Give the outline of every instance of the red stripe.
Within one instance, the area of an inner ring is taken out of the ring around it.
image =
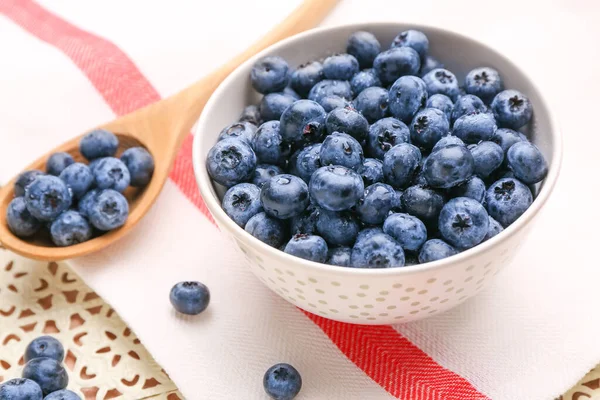
[[[305,313],[332,341],[344,354],[376,382],[397,398],[410,400],[487,399],[464,378],[440,366],[426,354],[390,327],[351,325],[328,320],[309,313]],[[28,0],[0,0],[0,12],[38,38],[58,48],[78,66],[101,94],[117,115],[122,115],[160,99],[159,94],[129,58],[118,47],[104,39],[80,29],[44,9],[36,3]],[[170,177],[190,200],[206,215],[212,219],[197,189],[192,169],[191,152],[192,138],[190,134],[179,153]]]

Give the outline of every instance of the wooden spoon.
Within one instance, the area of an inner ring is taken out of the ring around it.
[[[127,222],[121,228],[108,232],[89,241],[68,247],[55,247],[48,238],[21,239],[12,234],[7,225],[6,216],[7,207],[14,196],[14,184],[16,177],[0,190],[0,242],[4,247],[24,256],[38,260],[57,261],[82,256],[105,248],[128,233],[152,206],[168,177],[172,164],[181,144],[199,117],[207,100],[220,83],[236,68],[245,61],[265,48],[287,37],[316,26],[340,0],[305,0],[294,12],[257,42],[214,72],[177,94],[124,116],[102,126],[118,135],[120,140],[119,155],[124,149],[141,144],[146,147],[154,157],[155,163],[154,175],[148,186],[142,189],[128,189],[125,193],[130,203],[130,212]],[[44,155],[26,168],[44,170],[47,158],[54,152],[68,152],[78,161],[84,160],[78,151],[81,135],[65,143]]]

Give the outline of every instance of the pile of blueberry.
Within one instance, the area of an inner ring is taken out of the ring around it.
[[[14,197],[7,210],[7,220],[10,230],[17,236],[23,238],[31,237],[46,227],[52,241],[57,246],[68,246],[84,242],[92,238],[95,234],[115,229],[123,225],[127,219],[129,212],[128,201],[122,193],[129,186],[142,187],[148,184],[154,171],[154,161],[149,152],[143,147],[133,147],[125,150],[119,159],[114,157],[119,145],[118,138],[111,132],[104,130],[95,130],[81,138],[79,151],[89,161],[88,165],[76,162],[70,154],[62,152],[52,154],[47,160],[46,173],[36,170],[23,172],[17,179],[14,186]]]
[[[497,234],[521,216],[533,201],[533,185],[543,180],[549,168],[539,149],[521,131],[532,119],[532,104],[525,95],[515,90],[505,90],[501,76],[494,68],[477,67],[466,74],[462,88],[456,76],[428,54],[429,40],[421,31],[409,30],[399,34],[384,52],[377,38],[369,32],[356,32],[349,37],[346,54],[336,54],[319,61],[311,61],[292,70],[282,58],[274,56],[263,58],[253,66],[250,77],[253,87],[264,95],[259,106],[247,106],[238,122],[224,128],[206,160],[208,172],[215,182],[228,188],[222,200],[222,208],[240,227],[267,244],[304,259],[341,266],[369,268],[399,267],[442,259],[478,245]]]
[[[62,344],[52,336],[43,336],[35,339],[27,346],[24,356],[25,366],[22,373],[22,378],[12,379],[0,385],[0,400],[78,400],[82,399],[75,393],[65,389],[69,383],[68,375],[62,364],[65,354]]]

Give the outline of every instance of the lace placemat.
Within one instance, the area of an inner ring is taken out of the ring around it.
[[[44,334],[50,334],[58,338],[66,348],[65,362],[70,378],[69,388],[87,400],[120,398],[131,399],[155,399],[178,400],[184,399],[177,388],[115,311],[82,282],[78,276],[64,263],[45,263],[26,259],[0,248],[0,382],[20,376],[22,367],[24,349],[31,340]],[[591,371],[559,400],[577,400],[600,399],[600,365]]]

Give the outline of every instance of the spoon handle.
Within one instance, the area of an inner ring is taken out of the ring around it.
[[[172,96],[122,117],[103,126],[108,129],[129,134],[138,138],[147,145],[159,139],[162,141],[161,146],[171,149],[171,159],[167,161],[170,166],[179,147],[199,117],[208,99],[221,82],[236,68],[245,61],[265,48],[287,37],[312,28],[322,21],[339,0],[304,0],[289,16],[247,49],[233,58],[221,67],[182,91]],[[147,133],[158,129],[166,134],[162,138],[150,137]],[[151,129],[144,129],[145,125]]]

